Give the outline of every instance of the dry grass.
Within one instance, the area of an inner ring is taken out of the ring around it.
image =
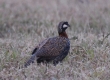
[[[110,0],[44,0],[46,1],[40,0],[0,0],[0,80],[109,80],[110,78],[110,25]],[[43,64],[39,65],[36,64],[36,63],[32,65],[27,68],[19,68],[22,66],[26,59],[30,57],[30,53],[39,42],[44,39],[48,37],[58,36],[56,27],[58,23],[63,20],[65,20],[70,23],[72,27],[71,28],[67,30],[71,43],[71,48],[69,54],[62,63],[57,65],[58,66],[54,66],[51,64],[47,65],[47,66]]]

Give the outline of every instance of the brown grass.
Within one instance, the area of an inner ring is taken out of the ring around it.
[[[110,78],[110,24],[110,0],[44,0],[0,0],[0,80],[109,80]],[[49,37],[57,36],[57,29],[56,27],[60,21],[64,20],[62,21],[66,20],[70,23],[72,27],[71,28],[67,30],[71,43],[71,48],[69,54],[62,63],[57,65],[58,66],[53,66],[52,64],[48,64],[47,66],[43,64],[39,65],[35,64],[31,65],[27,68],[20,68],[29,57],[31,52],[38,43],[42,40]]]

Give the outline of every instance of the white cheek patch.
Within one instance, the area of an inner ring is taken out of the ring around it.
[[[63,28],[67,28],[68,27],[65,23],[63,26]]]

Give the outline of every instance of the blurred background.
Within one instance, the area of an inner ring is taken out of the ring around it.
[[[45,77],[45,80],[73,80],[71,79],[80,80],[109,80],[110,78],[110,36],[109,38],[110,32],[110,0],[0,0],[0,72],[0,79],[3,80],[7,79],[14,80],[19,78],[21,80],[25,80],[24,74],[22,69],[20,73],[18,67],[23,64],[28,57],[30,57],[31,52],[38,43],[46,38],[57,36],[58,36],[57,30],[57,26],[60,21],[68,21],[71,26],[71,28],[67,30],[67,33],[71,42],[71,48],[69,54],[69,55],[65,61],[64,60],[64,65],[58,65],[58,67],[55,67],[51,65],[50,69],[49,70],[48,75],[43,73],[39,67],[41,67],[45,72],[45,65],[37,66],[36,70],[33,73],[34,74],[32,78],[35,79],[44,80],[43,77]],[[32,65],[30,69],[30,71],[25,74],[26,75],[31,75],[32,68]],[[50,72],[54,69],[53,68],[55,69],[56,73]],[[31,80],[31,77],[32,76],[28,76],[27,79]],[[69,66],[71,69],[66,70]],[[60,68],[65,70],[59,71]],[[68,67],[64,67],[65,64]],[[38,77],[38,74],[42,76]],[[68,72],[70,73],[68,77]],[[81,66],[76,66],[76,65],[80,65]],[[39,72],[36,74],[36,71]],[[86,56],[86,60],[85,62],[85,58]],[[55,76],[58,75],[60,76]]]
[[[41,0],[22,0],[24,1],[18,0],[9,0],[11,1],[5,0],[0,0],[0,36],[1,38],[6,37],[11,37],[15,35],[22,34],[34,33],[40,35],[42,32],[42,27],[43,29],[44,33],[46,29],[47,31],[47,33],[49,28],[52,29],[53,29],[57,26],[59,22],[63,20],[67,21],[72,25],[72,29],[71,29],[73,33],[76,32],[80,33],[79,32],[93,30],[97,33],[101,32],[101,31],[105,32],[110,31],[110,8],[109,10],[110,5],[110,1],[108,0],[70,0],[49,0],[45,1]],[[51,31],[54,32],[54,31],[55,30]],[[45,29],[44,28],[47,28]],[[49,35],[48,33],[47,34]]]

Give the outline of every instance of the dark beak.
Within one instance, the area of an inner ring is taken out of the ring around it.
[[[68,23],[68,27],[72,27],[69,25]]]

